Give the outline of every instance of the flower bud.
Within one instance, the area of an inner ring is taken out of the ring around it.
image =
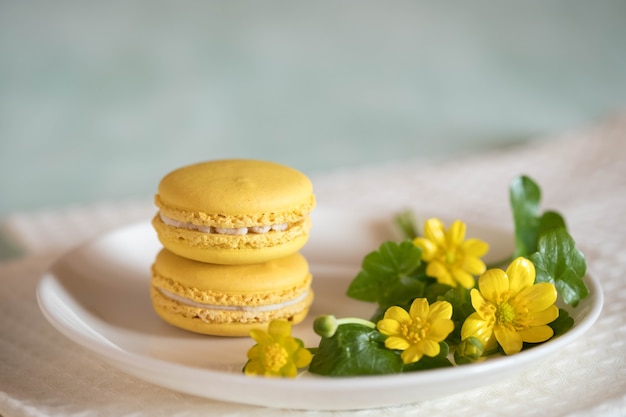
[[[339,325],[337,319],[332,315],[322,315],[317,317],[314,321],[313,326],[315,333],[322,337],[330,338],[334,335]]]
[[[474,337],[469,337],[464,340],[457,346],[455,350],[454,355],[455,362],[459,365],[471,363],[477,360],[483,355],[484,349],[483,345],[480,340]]]

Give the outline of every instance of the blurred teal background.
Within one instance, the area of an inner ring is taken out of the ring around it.
[[[276,160],[314,175],[341,169],[474,152],[594,123],[623,107],[626,101],[626,1],[393,1],[389,2],[159,1],[67,1],[3,0],[0,7],[0,218],[11,213],[105,200],[151,197],[162,175],[183,164],[222,157],[249,157]]]

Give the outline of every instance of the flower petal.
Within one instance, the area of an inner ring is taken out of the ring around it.
[[[492,333],[490,337],[486,340],[480,339],[483,344],[485,354],[495,353],[498,349],[498,343],[496,338],[493,333]]]
[[[245,365],[244,369],[244,373],[247,375],[263,375],[265,371],[260,361],[255,360],[251,360]]]
[[[521,291],[521,290],[534,284],[536,274],[534,264],[529,260],[522,257],[518,257],[509,265],[506,271],[510,283],[509,285],[512,295],[516,294]]]
[[[252,329],[249,333],[250,337],[254,340],[259,344],[267,344],[273,342],[274,340],[267,332],[260,329]]]
[[[503,349],[505,354],[509,355],[520,352],[524,343],[520,334],[504,326],[495,326],[494,331],[495,338]]]
[[[519,332],[519,334],[523,341],[529,343],[538,343],[543,342],[549,339],[553,336],[554,332],[552,328],[546,325],[536,326],[530,327]]]
[[[450,319],[452,315],[453,311],[452,305],[446,301],[437,301],[430,305],[429,320],[444,319]]]
[[[528,326],[532,326],[545,325],[550,323],[558,318],[559,314],[559,310],[556,305],[552,305],[547,309],[543,311],[539,312],[534,312],[530,314],[527,323]]]
[[[293,356],[294,365],[298,368],[303,368],[309,365],[312,360],[312,355],[310,351],[308,349],[302,348],[295,352]]]
[[[427,262],[431,261],[435,255],[438,249],[437,245],[432,241],[422,237],[418,237],[413,240],[414,245],[422,249],[422,254],[421,259]]]
[[[466,224],[459,220],[455,220],[448,230],[446,234],[447,240],[450,248],[458,247],[463,241],[465,237],[466,229]]]
[[[486,271],[485,273],[481,275],[478,281],[479,289],[482,295],[486,300],[495,304],[500,304],[502,300],[502,294],[509,292],[509,281],[505,272],[500,269],[495,268]]]
[[[536,312],[545,310],[554,304],[557,299],[557,291],[553,284],[545,282],[532,285],[524,289],[518,293],[518,297],[527,301],[527,307],[529,312]]]
[[[473,275],[479,275],[485,272],[486,266],[484,262],[480,258],[473,256],[465,255],[461,263],[461,268],[462,268],[469,273]]]
[[[377,322],[377,329],[383,334],[387,336],[400,335],[400,324],[398,321],[391,319],[383,319]]]
[[[295,338],[291,337],[287,337],[280,342],[282,346],[288,354],[291,354],[295,352],[299,349],[301,348],[301,346]]]
[[[437,356],[440,352],[440,347],[439,343],[431,339],[424,339],[419,342],[417,346],[420,351],[425,355],[431,357]]]
[[[297,375],[297,368],[294,363],[290,361],[286,365],[281,368],[280,373],[281,376],[293,378]]]
[[[281,338],[290,336],[291,332],[291,324],[285,320],[273,320],[269,323],[268,330],[268,334],[272,336],[276,339],[280,339]]]
[[[389,349],[400,350],[404,350],[408,349],[411,345],[407,340],[401,337],[395,336],[391,336],[386,339],[385,340],[385,346]]]
[[[411,318],[408,312],[402,308],[397,306],[392,306],[387,309],[384,315],[384,319],[394,320],[400,323],[409,322]]]
[[[484,345],[492,337],[494,320],[485,320],[480,317],[478,313],[473,313],[467,317],[462,326],[461,331],[461,339],[464,340],[470,337],[475,337],[480,340]]]
[[[460,245],[460,249],[467,255],[478,257],[482,257],[488,252],[489,248],[489,244],[479,239],[472,238],[465,241]]]
[[[448,335],[454,330],[454,322],[449,319],[438,319],[431,322],[431,325],[428,337],[438,342],[445,340]]]
[[[251,360],[256,359],[260,357],[261,349],[259,345],[258,344],[253,346],[247,351],[247,358]]]
[[[452,276],[456,282],[457,282],[463,287],[467,289],[473,288],[476,282],[473,276],[469,273],[462,269],[457,267],[452,267],[451,272]]]
[[[425,221],[424,232],[424,236],[428,239],[434,242],[437,246],[442,247],[446,247],[444,226],[442,222],[437,218],[432,218]]]
[[[480,319],[486,320],[490,319],[493,320],[496,309],[495,305],[484,298],[480,291],[476,289],[472,289],[470,292],[471,303],[475,310],[477,315],[482,318]]]
[[[422,358],[423,354],[422,350],[417,346],[419,345],[415,345],[402,352],[401,356],[401,360],[402,358],[404,364],[406,364],[413,363],[418,361]]]
[[[458,286],[457,285],[456,281],[453,280],[450,273],[444,264],[436,260],[433,260],[428,263],[426,270],[426,275],[431,277],[436,278],[439,283],[448,285],[454,287]]]
[[[427,299],[423,298],[416,298],[412,303],[409,312],[410,318],[419,318],[423,320],[427,320],[429,315],[430,308]]]

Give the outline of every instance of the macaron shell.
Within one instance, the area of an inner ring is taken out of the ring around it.
[[[160,181],[155,199],[155,203],[165,215],[179,221],[203,225],[222,227],[246,227],[258,225],[269,225],[293,222],[310,212],[315,204],[312,183],[304,174],[292,168],[271,162],[254,160],[231,159],[204,162],[183,167],[169,173]]]
[[[298,253],[260,264],[246,265],[224,265],[203,263],[183,258],[163,248],[158,254],[152,267],[151,297],[154,310],[165,321],[177,327],[198,333],[223,336],[247,336],[251,328],[264,328],[272,319],[282,319],[298,324],[306,317],[313,300],[313,293],[310,287],[312,279],[306,259]]]
[[[152,267],[153,284],[168,291],[196,302],[209,304],[242,305],[256,306],[267,304],[274,304],[290,300],[303,293],[306,288],[310,286],[311,278],[308,263],[300,253],[294,253],[286,257],[258,264],[223,265],[198,262],[177,255],[163,248],[157,255]]]
[[[151,295],[153,307],[158,316],[166,322],[176,327],[196,333],[217,336],[224,336],[237,337],[248,336],[251,329],[266,329],[270,321],[274,319],[283,319],[295,324],[302,322],[306,317],[314,297],[313,292],[309,291],[307,298],[297,304],[276,311],[255,313],[211,310],[212,311],[182,304],[165,297],[152,286]]]
[[[265,233],[249,233],[245,235],[229,235],[205,232],[170,226],[164,223],[158,214],[153,219],[152,223],[160,242],[169,250],[183,257],[202,262],[231,265],[240,264],[253,264],[283,257],[299,251],[308,242],[311,223],[308,216],[298,223],[291,225],[286,231],[273,231]]]

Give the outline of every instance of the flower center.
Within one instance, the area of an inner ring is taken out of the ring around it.
[[[277,342],[269,344],[265,347],[264,352],[264,368],[273,372],[278,372],[283,366],[287,364],[288,360],[288,354],[281,344]]]
[[[401,333],[406,340],[411,344],[415,344],[422,340],[426,338],[430,331],[430,326],[428,322],[418,317],[414,317],[410,322],[402,323],[400,327]]]
[[[516,314],[514,307],[507,302],[503,302],[498,308],[497,313],[497,322],[503,324],[505,323],[510,324],[515,320]]]
[[[455,251],[449,250],[445,252],[445,260],[447,264],[451,265],[455,263],[456,259],[456,255]]]

